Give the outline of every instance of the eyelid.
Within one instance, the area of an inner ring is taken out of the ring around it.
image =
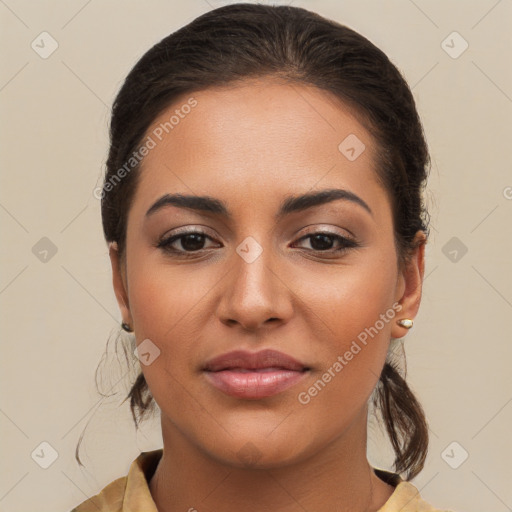
[[[213,235],[211,231],[203,226],[199,225],[188,225],[182,227],[173,229],[168,231],[161,236],[159,240],[165,240],[171,237],[179,235],[196,234],[200,234],[213,238],[217,235]]]
[[[176,228],[167,232],[160,237],[159,243],[180,235],[195,234],[202,234],[212,239],[216,239],[216,235],[213,235],[208,228],[200,225],[188,225],[180,228]],[[345,230],[350,234],[348,238],[344,233],[332,230],[332,228],[325,228],[324,225],[313,224],[302,229],[308,229],[308,231],[299,236],[300,231],[295,233],[293,236],[301,239],[308,235],[315,234],[327,234],[341,237],[355,240],[355,237],[351,231],[345,228]]]
[[[303,228],[308,230],[306,234],[319,233],[319,232],[334,235],[345,236],[344,230],[347,234],[348,232],[350,236],[355,238],[355,235],[351,231],[346,228],[343,228],[343,231],[337,231],[339,230],[333,230],[332,226],[327,224],[314,224]]]

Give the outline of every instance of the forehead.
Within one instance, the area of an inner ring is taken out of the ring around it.
[[[156,118],[145,134],[152,139],[154,146],[143,159],[135,203],[148,203],[169,192],[179,192],[223,197],[227,201],[234,196],[252,201],[291,194],[301,194],[314,188],[343,187],[374,202],[384,193],[378,184],[375,173],[375,141],[357,118],[357,113],[326,92],[310,86],[282,82],[272,79],[254,79],[233,85],[202,90],[179,98]]]

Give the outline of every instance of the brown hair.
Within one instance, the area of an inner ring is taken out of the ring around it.
[[[412,94],[403,77],[382,51],[354,30],[302,8],[251,4],[232,4],[210,11],[163,39],[144,54],[127,76],[114,102],[110,127],[110,146],[101,203],[104,234],[108,242],[117,241],[120,255],[124,255],[127,215],[137,184],[138,164],[119,179],[119,171],[139,148],[148,129],[157,116],[180,96],[211,87],[232,84],[245,79],[272,76],[293,83],[311,85],[328,92],[356,111],[361,121],[376,140],[378,149],[376,174],[388,193],[392,206],[395,242],[398,256],[397,266],[402,269],[415,247],[414,236],[421,229],[428,237],[428,215],[421,196],[426,183],[430,163],[427,146]],[[428,447],[428,428],[423,410],[401,374],[399,366],[388,357],[371,400],[380,411],[395,453],[394,468],[399,473],[407,472],[406,479],[411,479],[423,469]],[[127,395],[136,427],[153,406],[154,401],[141,371]]]

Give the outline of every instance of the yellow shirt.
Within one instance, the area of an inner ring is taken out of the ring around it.
[[[105,487],[100,493],[85,501],[70,512],[158,512],[149,488],[149,482],[155,471],[164,449],[159,449],[153,451],[143,452],[132,462],[127,476],[117,479]],[[421,498],[415,486],[405,481],[397,474],[373,468],[377,476],[395,488],[395,490],[385,504],[377,512],[449,512],[434,508]]]

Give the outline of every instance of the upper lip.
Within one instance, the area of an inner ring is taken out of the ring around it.
[[[309,369],[305,365],[288,355],[278,351],[269,349],[265,349],[254,353],[242,350],[237,350],[226,353],[213,358],[206,363],[203,370],[213,372],[237,368],[251,370],[249,369],[277,368],[296,371],[301,371]]]

